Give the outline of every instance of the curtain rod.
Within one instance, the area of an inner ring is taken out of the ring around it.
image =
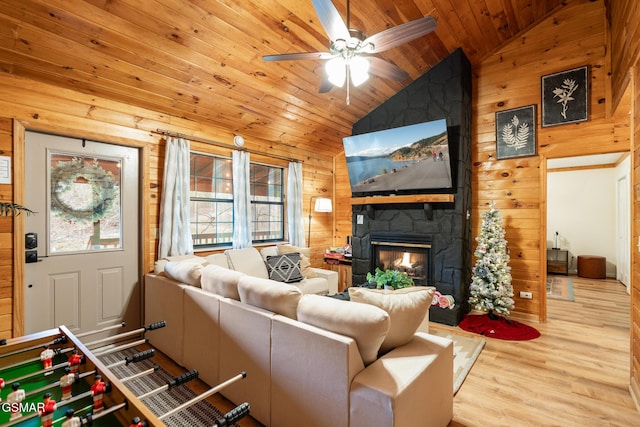
[[[187,135],[162,129],[158,129],[152,132],[169,136],[181,138],[204,143],[234,150],[246,151],[252,154],[256,154],[288,161],[293,162],[304,163],[303,160],[293,158],[251,149],[238,147],[234,145],[229,144],[197,137]]]

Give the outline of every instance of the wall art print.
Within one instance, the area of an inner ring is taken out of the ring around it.
[[[528,156],[532,156],[537,154],[536,134],[536,105],[530,105],[513,109],[496,112],[496,144],[497,160],[503,159]]]
[[[563,124],[579,122],[588,120],[588,67],[584,66],[577,68],[544,76],[543,75],[541,84],[542,92],[542,127],[554,126]]]

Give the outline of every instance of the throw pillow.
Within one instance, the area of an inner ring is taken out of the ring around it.
[[[293,319],[297,319],[296,313],[298,302],[302,296],[302,292],[296,286],[267,279],[258,278],[246,275],[239,279],[238,284],[238,290],[241,302],[262,308],[267,310]]]
[[[389,331],[379,350],[383,354],[410,341],[427,314],[435,291],[434,287],[413,286],[396,290],[388,290],[353,287],[349,288],[350,301],[370,304],[380,308],[387,312],[390,318],[390,326]]]
[[[278,254],[300,253],[300,265],[303,277],[306,278],[313,278],[318,277],[317,273],[311,268],[310,259],[310,248],[303,248],[290,245],[277,245]]]
[[[300,282],[303,279],[300,267],[300,254],[296,253],[273,256],[267,256],[267,267],[269,271],[269,277],[270,279],[286,283]]]
[[[386,336],[390,326],[389,315],[383,310],[368,304],[344,301],[317,295],[306,294],[300,299],[297,312],[298,320],[315,326],[330,331],[353,338],[357,345],[365,366],[376,360],[381,345]]]
[[[214,264],[210,264],[203,269],[201,279],[201,286],[203,290],[214,293],[221,296],[239,301],[238,284],[240,277],[244,276],[244,273],[239,272],[222,267]]]
[[[197,287],[201,287],[201,275],[204,268],[203,264],[195,262],[183,261],[170,261],[165,264],[164,269],[165,273],[171,278],[182,283]]]

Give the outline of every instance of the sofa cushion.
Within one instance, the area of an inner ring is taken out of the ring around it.
[[[201,285],[201,275],[204,268],[203,264],[196,262],[186,260],[184,261],[170,261],[165,264],[164,270],[167,276],[179,282],[193,286],[200,287]]]
[[[267,256],[267,266],[269,273],[269,277],[270,279],[286,283],[300,282],[303,278],[300,268],[300,253],[292,253],[290,254],[271,256]]]
[[[298,320],[308,324],[353,338],[356,342],[365,366],[376,360],[380,347],[388,332],[390,324],[387,312],[372,305],[334,299],[316,295],[305,295],[300,299],[297,312]]]
[[[370,304],[380,308],[387,312],[390,318],[390,326],[389,331],[380,348],[380,352],[383,354],[410,341],[427,314],[435,291],[434,287],[413,286],[396,290],[371,289],[363,287],[349,287],[349,296],[351,301]]]
[[[164,271],[165,267],[168,262],[187,261],[194,263],[199,263],[203,264],[207,262],[205,258],[197,256],[193,254],[189,254],[185,255],[178,255],[165,257],[156,261],[154,267],[154,273],[158,274]]]
[[[214,264],[225,268],[229,268],[228,262],[226,254],[222,253],[214,253],[203,257],[208,263],[209,264]]]
[[[201,278],[201,286],[203,290],[228,298],[240,301],[238,290],[238,281],[245,274],[243,273],[228,269],[215,264],[213,265],[209,265],[204,268]]]
[[[238,282],[238,290],[241,302],[256,306],[293,319],[297,318],[296,312],[299,301],[302,295],[300,289],[296,286],[268,279],[263,279],[247,275],[243,275]]]
[[[254,247],[249,247],[247,248],[227,250],[225,252],[227,257],[229,268],[255,277],[267,279],[269,277],[266,265],[259,251]]]
[[[318,276],[311,267],[310,260],[310,248],[303,248],[295,246],[289,245],[277,245],[278,254],[281,255],[283,254],[298,253],[300,254],[300,265],[303,278],[314,278]]]

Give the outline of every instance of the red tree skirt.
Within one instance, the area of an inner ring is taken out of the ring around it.
[[[488,314],[482,315],[466,315],[458,325],[461,328],[466,331],[483,335],[488,337],[506,340],[515,340],[517,341],[534,339],[540,337],[540,332],[534,328],[516,321],[510,320],[500,316],[494,320],[490,318]]]

